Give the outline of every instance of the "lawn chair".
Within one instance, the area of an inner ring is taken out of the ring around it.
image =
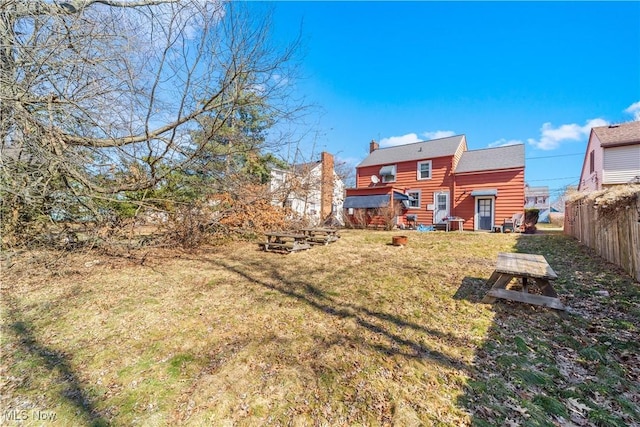
[[[524,214],[522,213],[517,213],[512,216],[513,230],[515,232],[521,232],[524,230],[522,230],[524,219]]]

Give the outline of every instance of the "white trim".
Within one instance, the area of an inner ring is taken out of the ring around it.
[[[443,218],[449,216],[450,212],[450,196],[449,191],[439,191],[434,193],[434,203],[433,220],[433,224],[443,223]],[[438,208],[438,195],[446,195],[446,208],[443,215]],[[437,221],[438,217],[441,217],[439,222]]]
[[[410,206],[406,209],[411,210],[420,209],[422,205],[422,190],[420,189],[409,189],[405,191],[405,193],[408,197],[410,193],[417,193],[418,195],[418,201],[417,206]]]
[[[417,180],[428,180],[432,179],[432,173],[433,175],[432,167],[432,163],[431,159],[426,161],[421,161],[417,162]],[[429,165],[429,176],[427,177],[422,177],[421,174],[421,167],[424,163]]]

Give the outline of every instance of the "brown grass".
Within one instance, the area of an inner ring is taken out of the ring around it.
[[[235,243],[191,253],[160,251],[138,252],[125,257],[109,257],[90,252],[55,255],[48,253],[26,253],[7,258],[2,275],[2,410],[25,409],[33,422],[35,411],[53,411],[61,425],[91,424],[96,425],[468,425],[488,418],[472,402],[481,385],[474,385],[490,362],[483,355],[501,332],[494,321],[503,312],[480,302],[498,251],[516,251],[522,239],[554,239],[558,236],[520,236],[515,234],[431,233],[404,232],[410,239],[406,247],[390,246],[393,233],[347,230],[339,242],[284,256],[260,251],[255,243]],[[557,318],[556,313],[526,308],[519,316],[539,322]],[[495,420],[506,420],[507,415],[497,413]]]

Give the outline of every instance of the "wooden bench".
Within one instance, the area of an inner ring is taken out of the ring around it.
[[[487,284],[492,286],[483,299],[484,303],[493,303],[498,298],[510,300],[547,307],[559,310],[565,310],[565,306],[560,301],[550,281],[558,277],[542,255],[515,253],[499,253],[495,270],[487,282]],[[513,278],[522,279],[522,291],[507,289]],[[530,281],[533,281],[542,294],[540,295],[529,292]]]

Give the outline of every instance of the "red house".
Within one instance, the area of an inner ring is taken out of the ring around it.
[[[446,220],[454,218],[461,221],[465,230],[490,230],[524,209],[524,144],[477,150],[468,150],[465,135],[450,137],[381,149],[375,141],[370,142],[370,154],[356,168],[356,188],[347,189],[344,204],[346,222],[361,225],[399,226],[444,224]]]

